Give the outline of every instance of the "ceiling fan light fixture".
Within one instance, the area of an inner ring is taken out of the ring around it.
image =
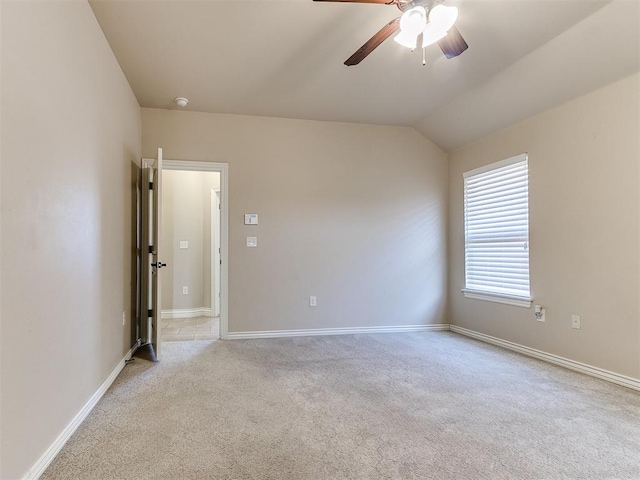
[[[458,16],[458,7],[449,7],[439,4],[432,8],[429,13],[429,25],[433,25],[433,28],[439,31],[444,31],[445,35],[456,21]]]
[[[404,12],[400,20],[400,25],[401,31],[409,33],[417,36],[424,28],[427,22],[427,15],[424,7],[418,6]]]
[[[438,41],[447,35],[447,31],[441,29],[436,26],[429,23],[425,28],[423,32],[422,45],[423,48],[428,46]]]
[[[417,41],[418,37],[424,29],[427,23],[427,14],[424,8],[425,7],[417,6],[404,12],[400,20],[400,33],[393,39],[401,45],[411,49],[415,49],[417,45]]]
[[[415,49],[417,45],[417,36],[407,32],[402,31],[394,37],[394,41],[406,48]]]

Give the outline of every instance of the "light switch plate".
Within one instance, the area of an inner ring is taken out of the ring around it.
[[[179,248],[182,249],[188,249],[188,241],[186,240],[181,240],[179,243]]]
[[[258,214],[253,213],[255,214],[245,214],[244,217],[244,224],[247,225],[258,225]]]
[[[257,247],[257,237],[247,237],[247,239],[246,243],[247,247]]]

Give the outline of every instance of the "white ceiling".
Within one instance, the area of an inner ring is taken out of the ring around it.
[[[347,67],[342,63],[387,22],[401,14],[395,6],[366,4],[319,2],[308,0],[204,0],[198,1],[90,0],[93,10],[142,107],[177,109],[172,99],[181,95],[191,100],[186,110],[361,123],[412,126],[446,150],[456,148],[507,126],[519,120],[640,70],[640,1],[631,0],[447,0],[446,4],[459,6],[458,28],[471,47],[458,58],[447,60],[436,45],[426,48],[427,65],[422,67],[421,50],[412,53],[389,38],[358,66]]]

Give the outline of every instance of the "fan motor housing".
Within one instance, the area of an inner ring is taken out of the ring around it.
[[[394,4],[403,12],[411,9],[417,6],[422,6],[428,11],[435,6],[444,2],[444,0],[411,0],[407,1],[401,0],[392,0],[389,4]]]

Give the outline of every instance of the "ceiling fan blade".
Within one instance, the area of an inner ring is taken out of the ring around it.
[[[387,4],[394,3],[393,0],[312,0],[315,1],[334,2],[355,3],[360,3],[381,4]]]
[[[454,25],[445,37],[437,42],[447,59],[451,59],[463,53],[468,47],[468,45],[460,33]]]
[[[383,27],[350,57],[343,63],[348,66],[357,65],[385,40],[399,29],[399,24],[400,18],[396,18]]]

